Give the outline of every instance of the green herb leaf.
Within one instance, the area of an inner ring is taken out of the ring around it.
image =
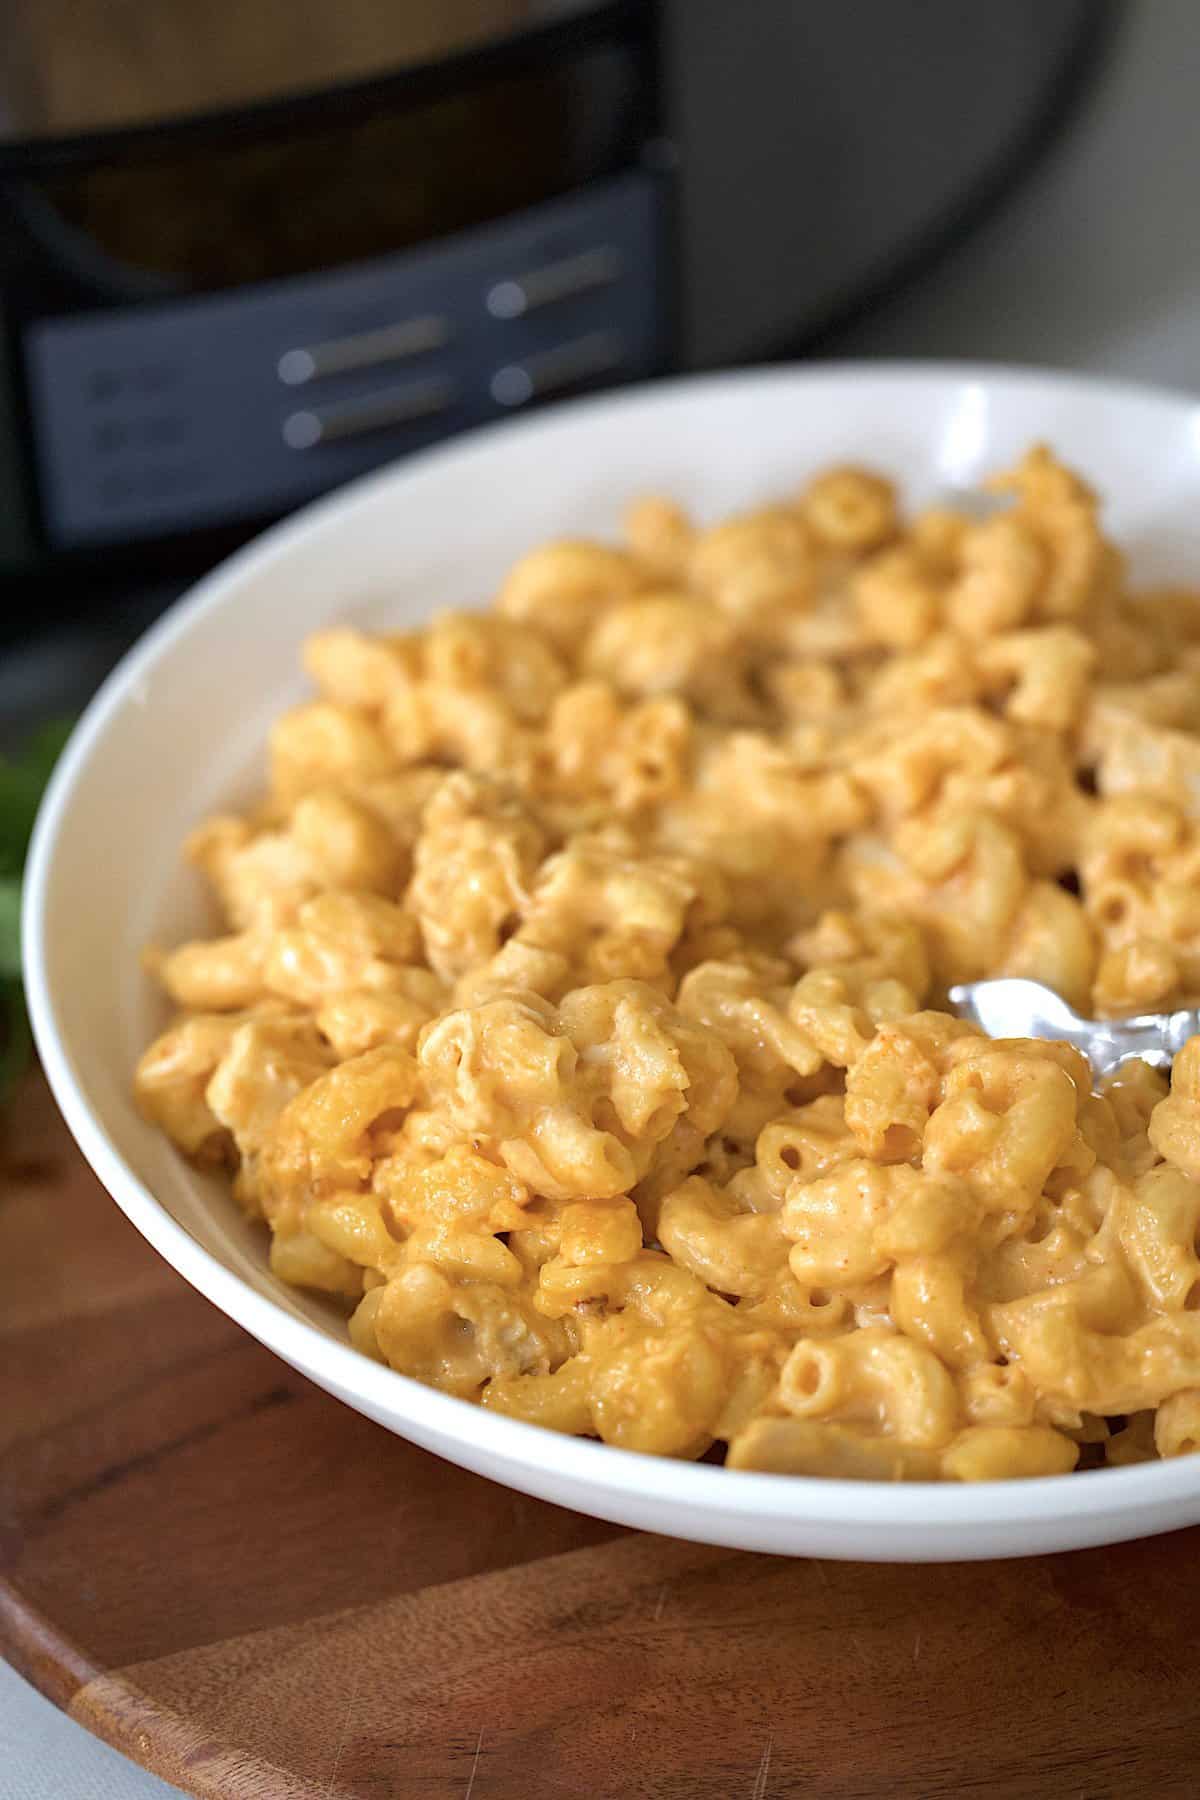
[[[42,793],[71,728],[66,721],[55,721],[44,726],[31,738],[18,758],[0,759],[0,876],[20,875]]]
[[[0,878],[0,978],[20,979],[21,971],[21,889],[18,877]]]
[[[43,784],[36,775],[22,766],[0,762],[0,874],[7,876],[20,874],[32,829]]]
[[[54,767],[74,728],[74,721],[69,719],[56,719],[43,724],[26,743],[21,758],[22,763],[39,777],[43,788],[49,779]]]
[[[41,796],[70,730],[69,722],[55,721],[41,728],[28,742],[19,757],[0,760],[0,1104],[8,1097],[27,1067],[33,1045],[21,987],[21,875]]]

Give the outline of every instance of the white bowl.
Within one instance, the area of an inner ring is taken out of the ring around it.
[[[138,962],[146,940],[170,940],[206,921],[203,896],[178,856],[184,832],[203,815],[255,791],[269,721],[303,692],[296,652],[305,633],[338,617],[390,628],[415,623],[437,605],[483,603],[510,561],[539,540],[566,533],[610,533],[632,493],[665,489],[707,518],[789,488],[823,462],[862,459],[886,469],[918,500],[966,485],[1046,438],[1109,496],[1108,519],[1146,576],[1200,576],[1200,406],[1188,399],[1097,381],[972,366],[849,365],[737,374],[644,387],[485,430],[353,485],[278,527],[217,570],[158,624],[110,677],[74,734],[47,793],[32,845],[26,889],[25,976],[38,1048],[61,1110],[96,1173],[137,1228],[190,1283],[300,1372],[384,1426],[451,1460],[526,1492],[606,1519],[700,1541],[764,1551],[879,1560],[947,1560],[1018,1555],[1116,1541],[1200,1521],[1200,1457],[1064,1477],[974,1485],[888,1485],[752,1474],[640,1456],[511,1421],[417,1384],[355,1353],[339,1314],[270,1275],[263,1236],[243,1221],[221,1181],[197,1174],[139,1116],[130,1098],[130,1071],[162,1015]]]

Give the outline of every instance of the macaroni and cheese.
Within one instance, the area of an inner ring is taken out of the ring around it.
[[[807,1475],[961,1480],[1042,1475],[1200,1449],[1200,1039],[1179,1056],[1171,1082],[1135,1063],[1095,1092],[1086,1062],[1064,1044],[986,1040],[946,1010],[950,984],[1001,973],[1045,981],[1085,1012],[1161,1009],[1200,989],[1200,591],[1132,591],[1092,490],[1039,446],[968,512],[934,508],[905,519],[891,483],[864,468],[834,467],[777,503],[704,527],[665,497],[633,506],[622,545],[566,540],[536,547],[506,575],[490,612],[443,612],[425,629],[382,637],[331,627],[304,647],[316,695],[275,725],[266,798],[250,815],[211,818],[187,844],[224,917],[221,933],[149,957],[177,1015],[137,1069],[139,1103],[189,1158],[230,1169],[237,1202],[269,1228],[273,1271],[346,1304],[353,1344],[399,1371],[497,1412],[634,1450]]]

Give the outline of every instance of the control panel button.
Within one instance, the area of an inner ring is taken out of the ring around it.
[[[538,398],[544,398],[618,369],[625,358],[621,336],[614,331],[599,330],[500,368],[492,375],[490,393],[496,404],[508,408],[518,407]]]
[[[283,441],[293,450],[303,450],[426,418],[449,409],[457,397],[456,385],[445,377],[432,377],[424,381],[415,382],[320,408],[297,410],[285,419],[282,429]]]
[[[430,314],[316,344],[288,349],[278,358],[277,371],[280,381],[289,386],[297,386],[327,377],[386,364],[440,348],[449,342],[453,331],[446,317]]]
[[[622,259],[615,247],[606,244],[494,283],[486,294],[486,308],[492,317],[499,320],[517,319],[545,306],[567,300],[616,282],[622,273]]]

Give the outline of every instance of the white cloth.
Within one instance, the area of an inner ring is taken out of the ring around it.
[[[23,1680],[0,1658],[0,1800],[178,1800],[181,1791],[138,1768],[61,1713]]]

